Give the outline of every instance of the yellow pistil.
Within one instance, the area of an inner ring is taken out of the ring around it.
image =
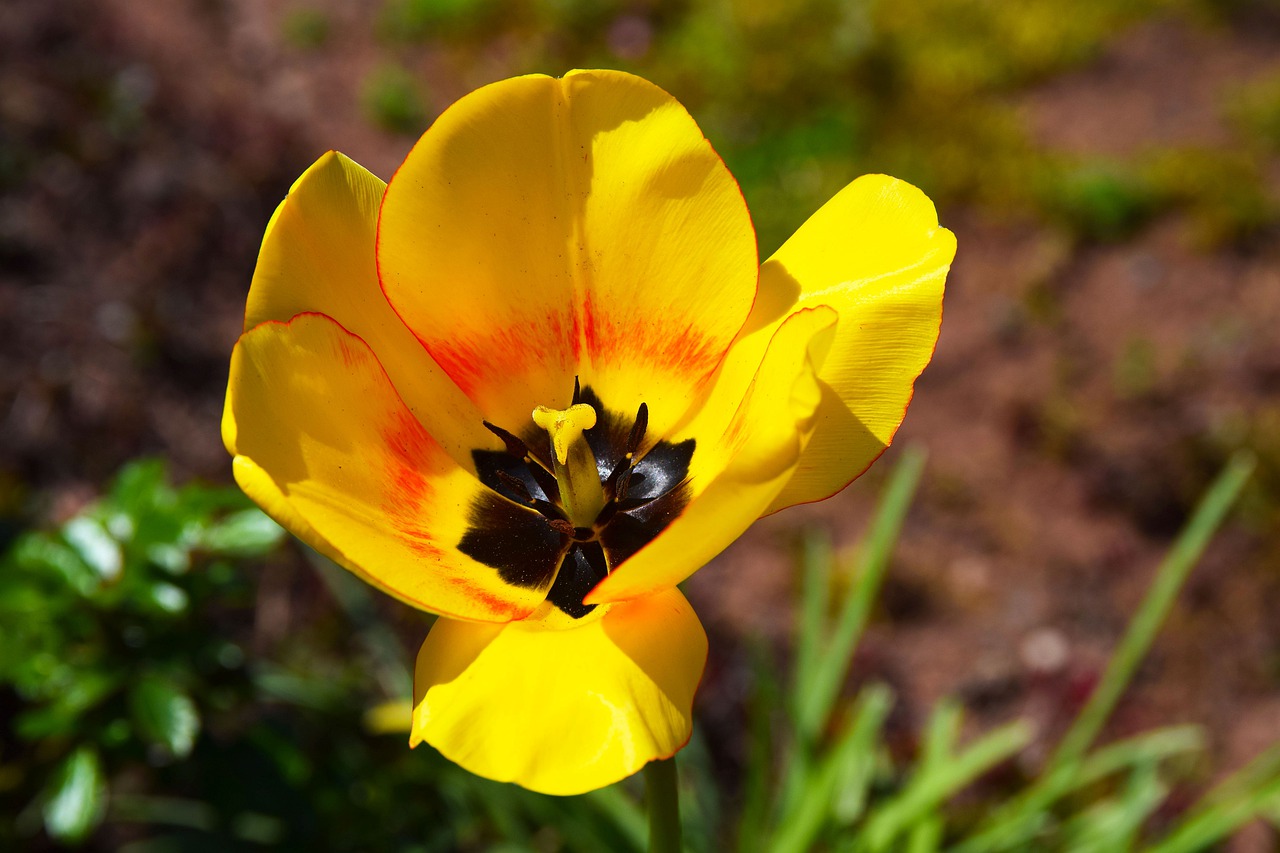
[[[586,404],[575,404],[564,410],[556,410],[541,406],[535,407],[532,417],[537,426],[547,431],[552,441],[554,472],[560,490],[562,503],[575,527],[591,527],[604,505],[604,494],[595,459],[583,432],[596,424],[597,417],[593,408]]]

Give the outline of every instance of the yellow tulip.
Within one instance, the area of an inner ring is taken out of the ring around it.
[[[859,178],[828,202],[761,266],[752,223],[737,184],[689,114],[667,93],[639,77],[613,71],[578,71],[559,78],[524,76],[483,87],[447,109],[417,143],[388,185],[337,152],[326,154],[298,180],[269,223],[249,294],[243,334],[233,352],[222,430],[239,485],[285,528],[370,583],[412,605],[440,615],[417,657],[411,743],[427,742],[475,773],[553,794],[577,793],[607,785],[681,749],[691,735],[692,701],[706,660],[706,634],[677,586],[766,513],[831,496],[866,469],[892,440],[938,336],[944,282],[956,244],[921,191],[884,175]]]

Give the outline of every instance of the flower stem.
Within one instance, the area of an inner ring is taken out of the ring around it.
[[[675,759],[673,758],[649,762],[644,769],[650,830],[649,853],[678,853],[682,850],[677,777]]]

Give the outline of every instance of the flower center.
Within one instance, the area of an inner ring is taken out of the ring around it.
[[[506,445],[503,451],[477,449],[472,452],[478,477],[491,490],[478,496],[469,511],[468,527],[457,547],[478,562],[493,567],[506,582],[525,587],[549,585],[546,602],[574,620],[593,611],[582,599],[593,586],[661,532],[683,510],[689,499],[688,468],[695,447],[692,439],[677,443],[651,439],[645,448],[649,410],[643,402],[633,416],[607,408],[591,388],[576,385],[571,403],[564,411],[538,406],[519,436],[487,421],[484,426]]]

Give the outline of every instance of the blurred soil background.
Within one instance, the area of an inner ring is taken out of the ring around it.
[[[730,0],[329,0],[132,2],[128,0],[9,0],[0,11],[0,507],[5,536],[65,518],[91,498],[124,462],[141,454],[167,457],[179,479],[231,480],[217,431],[228,364],[264,224],[294,178],[327,148],[339,149],[386,179],[433,116],[474,87],[515,74],[603,66],[638,71],[687,105],[743,185],[766,256],[823,201],[858,174],[883,170],[923,187],[959,240],[940,343],[897,441],[926,447],[930,462],[855,674],[888,681],[900,694],[892,725],[906,739],[940,695],[961,695],[979,727],[1026,715],[1051,736],[1076,714],[1175,532],[1230,451],[1251,446],[1262,462],[1243,508],[1212,545],[1110,729],[1115,736],[1178,721],[1206,725],[1219,769],[1236,767],[1280,736],[1280,141],[1280,7],[1261,0],[1045,0],[1014,4],[961,0],[869,2]],[[701,732],[725,768],[738,760],[751,637],[762,636],[784,657],[793,614],[796,530],[825,524],[844,545],[858,538],[896,449],[838,498],[770,517],[690,582],[690,595],[712,638],[712,658],[698,703]],[[250,654],[273,657],[290,638],[334,624],[336,604],[297,554],[268,561],[255,591],[257,620],[243,628]],[[412,653],[426,622],[388,599],[378,604]]]

